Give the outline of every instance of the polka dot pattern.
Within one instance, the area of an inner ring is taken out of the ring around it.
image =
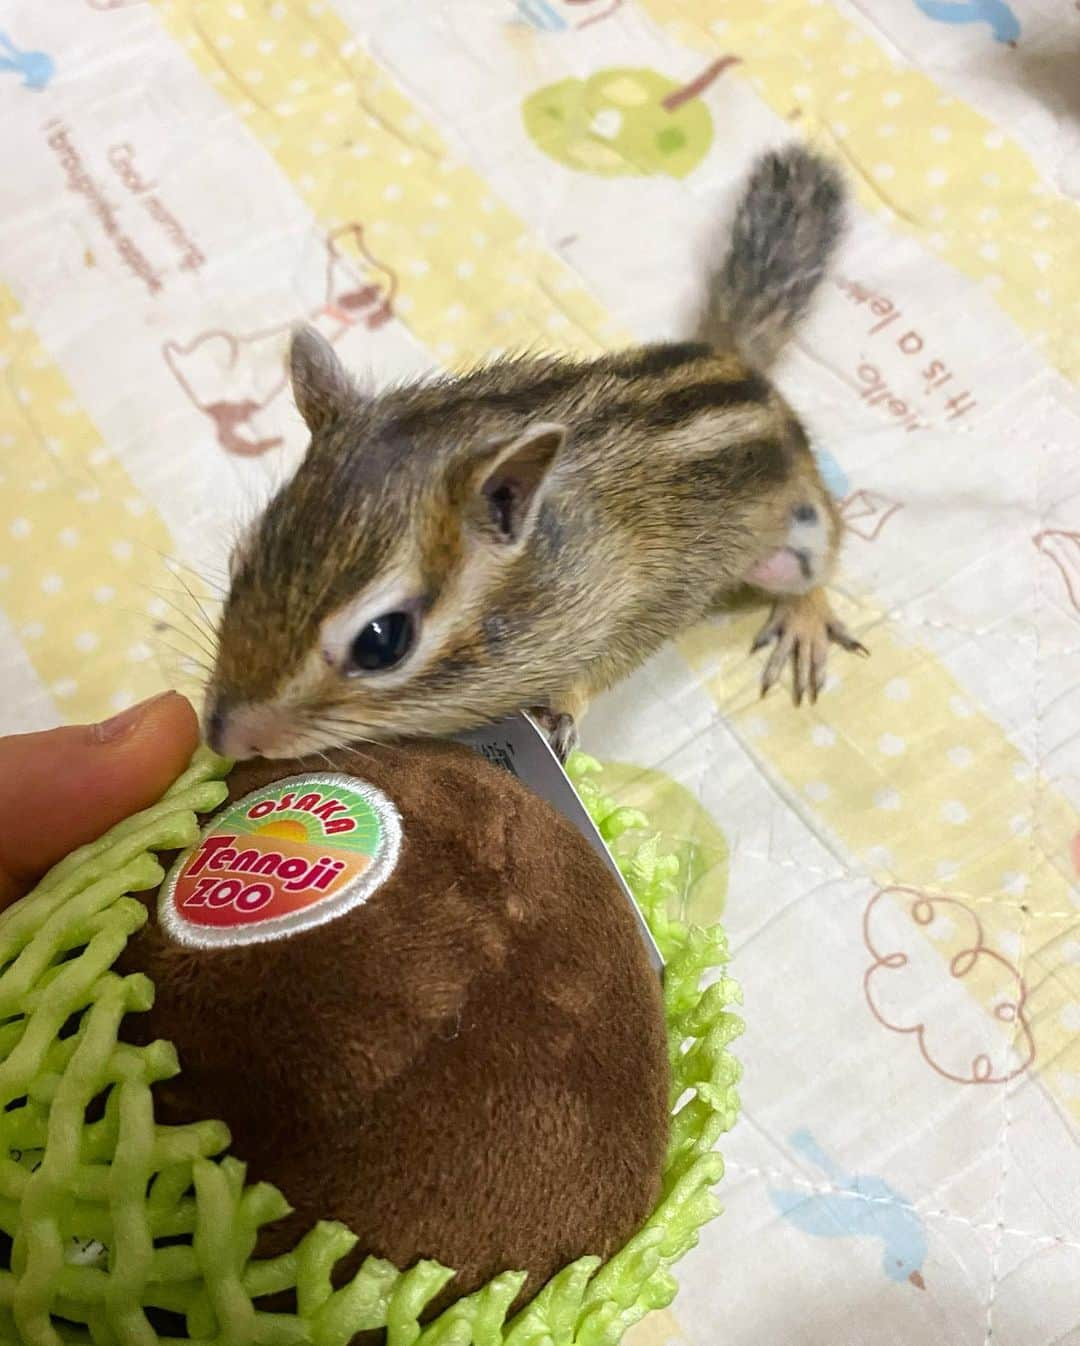
[[[988,939],[1004,948],[1022,948],[1025,974],[1040,983],[1040,1012],[1034,1029],[1039,1053],[1066,1069],[1080,1071],[1080,1042],[1055,1039],[1062,1009],[1080,1001],[1080,967],[1056,952],[1048,933],[1059,920],[1076,928],[1070,877],[1032,848],[1035,790],[1040,831],[1048,853],[1065,855],[1078,823],[1068,803],[1043,783],[1007,736],[933,657],[875,625],[871,660],[849,671],[839,655],[832,659],[849,676],[831,679],[815,709],[795,711],[782,693],[760,700],[755,682],[761,668],[741,656],[760,623],[756,613],[734,618],[721,636],[707,626],[680,639],[679,649],[727,718],[793,798],[882,887],[894,883],[960,896],[977,910]],[[992,1010],[995,978],[978,974],[968,988]],[[947,959],[963,951],[939,930],[936,948]],[[837,599],[841,618],[857,630],[859,614]],[[735,653],[730,660],[718,659],[719,642]]]
[[[0,287],[0,347],[7,352],[7,366],[0,384],[0,443],[21,465],[0,490],[0,538],[4,539],[5,566],[0,571],[0,605],[18,633],[31,662],[62,714],[71,721],[96,720],[116,708],[117,688],[123,687],[126,705],[177,680],[153,658],[131,661],[128,649],[151,634],[150,593],[155,584],[175,586],[160,558],[172,549],[168,533],[158,514],[135,494],[130,481],[111,456],[100,457],[101,441],[91,421],[80,411],[63,376],[38,343],[11,293]]]

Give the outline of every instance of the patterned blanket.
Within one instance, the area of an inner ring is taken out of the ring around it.
[[[232,533],[295,463],[305,440],[284,386],[281,357],[288,327],[303,316],[380,380],[527,346],[587,351],[684,332],[718,226],[755,151],[803,135],[843,161],[856,188],[855,220],[837,271],[779,379],[809,425],[849,530],[836,604],[874,656],[866,663],[836,654],[826,695],[798,712],[778,693],[760,702],[748,644],[760,614],[737,615],[689,634],[594,708],[583,730],[610,794],[648,808],[680,842],[686,915],[725,918],[746,1000],[744,1118],[727,1143],[726,1212],[683,1268],[681,1297],[634,1329],[633,1346],[884,1346],[888,1343],[1019,1346],[1080,1343],[1080,749],[1080,6],[1059,0],[192,0],[6,0],[0,7],[0,730],[99,717],[168,683],[194,684],[204,659],[199,610],[214,601]]]

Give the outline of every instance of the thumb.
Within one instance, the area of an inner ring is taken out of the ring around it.
[[[8,904],[53,864],[77,846],[97,838],[113,824],[155,801],[184,769],[198,742],[198,724],[192,705],[176,692],[166,692],[128,709],[101,724],[68,727],[0,739],[0,908]]]

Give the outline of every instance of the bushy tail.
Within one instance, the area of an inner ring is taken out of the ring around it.
[[[844,229],[846,192],[841,174],[830,162],[799,144],[763,155],[754,166],[735,214],[727,258],[712,278],[699,333],[702,339],[720,347],[734,345],[750,365],[760,370],[770,366],[801,321]]]

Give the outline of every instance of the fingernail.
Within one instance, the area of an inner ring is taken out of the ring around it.
[[[91,735],[95,741],[102,744],[115,742],[127,735],[136,727],[151,706],[167,697],[175,694],[171,689],[154,695],[122,711],[110,718],[91,726]]]

